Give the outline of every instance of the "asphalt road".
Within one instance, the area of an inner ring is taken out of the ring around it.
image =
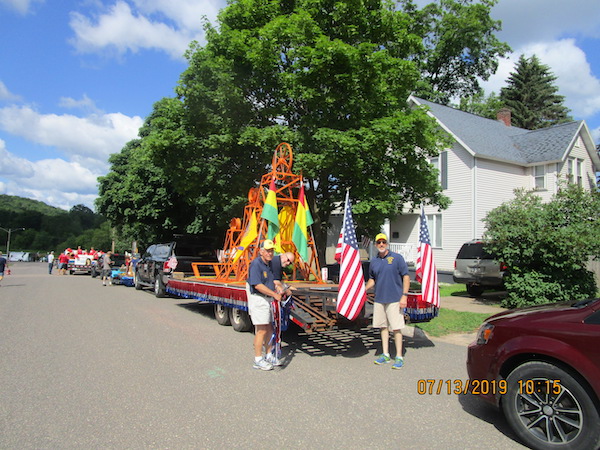
[[[398,371],[372,364],[378,345],[377,335],[368,328],[356,331],[344,330],[322,334],[287,333],[283,348],[286,365],[269,373],[252,369],[252,333],[238,333],[215,322],[211,306],[174,298],[156,299],[151,292],[121,286],[103,287],[100,281],[84,275],[62,276],[47,274],[45,263],[15,263],[0,285],[0,449],[141,448],[270,448],[387,449],[391,448],[466,449],[511,449],[520,447],[499,412],[469,395],[418,395],[418,379],[466,380],[466,347],[422,338],[405,338],[405,367]]]

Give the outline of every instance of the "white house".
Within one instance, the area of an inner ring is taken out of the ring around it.
[[[501,110],[498,120],[492,120],[411,96],[408,101],[414,107],[425,107],[444,131],[452,137],[454,144],[430,162],[440,170],[440,181],[444,194],[453,201],[447,210],[441,211],[434,207],[425,207],[437,270],[452,270],[457,252],[464,242],[481,237],[484,231],[483,219],[489,211],[514,197],[514,189],[519,188],[536,191],[544,199],[548,201],[557,190],[559,177],[578,184],[588,189],[596,189],[596,172],[600,170],[600,159],[589,130],[584,121],[577,121],[533,131],[511,126],[509,110]],[[406,259],[414,262],[418,242],[419,224],[419,211],[406,213],[391,219],[385,224],[384,229],[390,240],[391,248],[404,254]]]

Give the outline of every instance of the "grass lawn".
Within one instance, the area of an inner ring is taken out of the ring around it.
[[[465,312],[442,308],[439,312],[439,316],[428,322],[415,324],[415,326],[423,330],[431,336],[437,337],[453,333],[460,333],[462,334],[475,332],[487,317],[491,317],[491,314],[486,314],[469,312]]]

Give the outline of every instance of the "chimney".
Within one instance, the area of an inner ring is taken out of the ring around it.
[[[507,108],[501,108],[497,113],[497,120],[503,122],[506,126],[510,127],[511,125],[511,110]]]

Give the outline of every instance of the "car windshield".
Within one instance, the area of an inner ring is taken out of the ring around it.
[[[484,250],[482,242],[477,242],[475,243],[470,243],[464,244],[457,255],[457,259],[494,259],[493,256]]]

